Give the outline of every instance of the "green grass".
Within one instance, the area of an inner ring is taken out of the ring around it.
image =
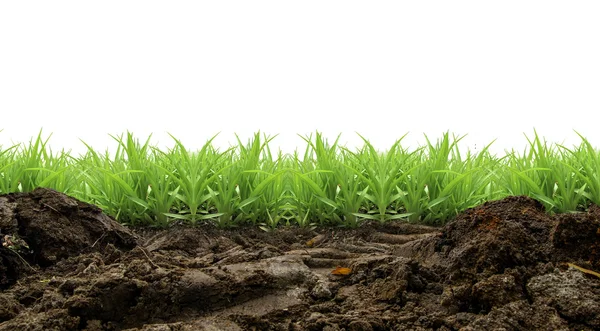
[[[291,154],[273,153],[268,145],[275,138],[257,133],[246,143],[237,138],[237,145],[222,151],[213,146],[213,136],[200,150],[190,151],[174,136],[173,147],[163,151],[150,144],[150,137],[140,141],[131,133],[113,138],[117,147],[115,153],[101,152],[86,144],[87,153],[75,158],[65,151],[53,152],[41,132],[29,142],[0,147],[0,193],[27,192],[40,186],[54,189],[99,206],[108,214],[125,224],[164,227],[175,221],[191,223],[210,222],[222,228],[250,224],[269,231],[281,226],[295,225],[300,227],[331,226],[356,227],[366,220],[381,222],[398,221],[442,225],[464,210],[490,200],[498,199],[511,195],[527,195],[541,201],[550,213],[583,211],[590,203],[600,204],[600,153],[580,134],[581,145],[570,147],[548,143],[534,132],[533,138],[525,136],[527,144],[523,152],[510,151],[500,158],[488,151],[491,143],[478,153],[460,151],[459,144],[462,138],[445,133],[434,142],[426,136],[424,145],[411,149],[404,147],[401,138],[385,151],[379,151],[363,136],[363,147],[352,150],[339,145],[339,136],[331,143],[320,133],[299,137],[308,144],[305,150]]]

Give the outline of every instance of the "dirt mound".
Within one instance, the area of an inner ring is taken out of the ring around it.
[[[396,223],[385,224],[369,223],[357,229],[307,229],[287,228],[268,233],[254,227],[222,230],[206,225],[195,227],[175,226],[167,230],[145,229],[130,230],[117,224],[95,207],[50,190],[39,189],[29,194],[0,195],[0,228],[3,246],[0,251],[0,330],[397,330],[488,330],[492,329],[525,330],[536,329],[591,330],[600,328],[600,278],[592,271],[600,269],[600,208],[593,206],[585,213],[547,215],[539,202],[526,197],[511,197],[467,210],[443,228]]]
[[[17,193],[0,196],[0,232],[3,245],[0,249],[0,278],[0,289],[8,287],[29,271],[35,271],[34,266],[43,268],[50,266],[63,259],[88,253],[103,251],[109,243],[117,248],[127,250],[136,246],[136,237],[132,232],[104,214],[98,207],[77,200],[55,191],[47,189],[39,188],[30,193]]]

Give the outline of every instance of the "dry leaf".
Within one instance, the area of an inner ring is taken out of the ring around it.
[[[331,274],[336,275],[348,275],[351,273],[351,269],[350,268],[340,267],[339,266],[331,272]]]
[[[312,247],[319,244],[324,241],[325,237],[324,235],[319,235],[306,242],[306,246],[308,247]]]

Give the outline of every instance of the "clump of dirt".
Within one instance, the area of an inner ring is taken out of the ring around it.
[[[143,228],[130,229],[120,225],[93,206],[48,189],[38,189],[33,192],[0,196],[0,330],[429,330],[551,329],[562,330],[591,330],[600,328],[600,279],[596,273],[600,268],[600,208],[592,205],[587,212],[549,216],[539,202],[527,197],[509,197],[467,210],[443,228],[414,225],[398,222],[386,224],[366,223],[356,229],[324,228],[315,230],[284,228],[268,233],[254,227],[221,230],[206,224],[194,227],[177,225],[165,230]]]
[[[0,250],[0,268],[3,272],[0,276],[0,290],[13,285],[21,276],[33,271],[53,265],[57,261],[74,256],[103,251],[108,244],[112,244],[117,248],[127,250],[136,246],[136,235],[128,229],[108,217],[96,206],[84,203],[52,190],[44,189],[37,189],[30,193],[16,193],[0,196],[0,230],[3,246]]]

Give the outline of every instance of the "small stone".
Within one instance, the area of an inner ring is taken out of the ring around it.
[[[319,281],[314,287],[311,292],[311,294],[314,298],[319,299],[329,299],[333,296],[332,295],[331,291],[328,285],[328,283],[321,281]]]

